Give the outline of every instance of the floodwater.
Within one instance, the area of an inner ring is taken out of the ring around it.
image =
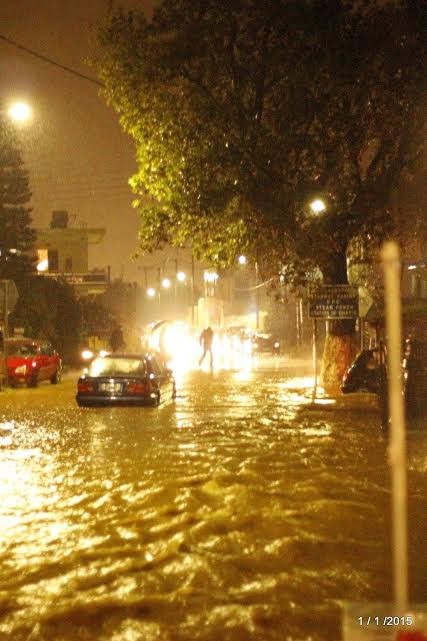
[[[285,366],[219,373],[193,372],[179,379],[177,402],[157,408],[78,409],[74,401],[75,383],[72,379],[55,388],[43,384],[37,389],[8,390],[0,393],[0,641],[270,641],[331,640],[340,639],[340,600],[373,601],[391,599],[390,487],[386,440],[378,428],[379,415],[372,405],[351,411],[331,405],[312,408],[307,394],[308,372]],[[427,555],[425,533],[427,518],[427,430],[408,436],[409,476],[410,575],[412,601],[423,601],[427,592]]]

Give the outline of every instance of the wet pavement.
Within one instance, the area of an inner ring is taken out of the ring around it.
[[[216,372],[194,372],[179,376],[177,401],[157,408],[116,408],[78,409],[74,400],[76,375],[71,373],[57,388],[44,383],[37,389],[6,390],[0,393],[0,641],[265,641],[334,640],[340,638],[340,600],[389,600],[391,596],[389,516],[390,488],[386,441],[379,428],[379,415],[372,398],[362,396],[356,404],[310,404],[310,364],[266,359],[261,368]],[[427,518],[427,430],[408,435],[409,477],[410,577],[412,601],[422,601],[427,593],[427,556],[425,533]]]

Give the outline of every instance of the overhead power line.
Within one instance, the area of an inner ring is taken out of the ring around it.
[[[29,48],[1,34],[0,35],[0,39],[17,48],[47,63],[57,67],[63,70],[80,78],[88,81],[101,87],[106,86],[101,82],[96,79],[86,75],[72,68],[62,64]]]

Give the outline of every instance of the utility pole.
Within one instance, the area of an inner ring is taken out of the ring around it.
[[[1,310],[4,312],[3,347],[4,354],[5,372],[5,380],[6,386],[8,383],[8,369],[7,365],[8,357],[8,342],[9,334],[8,311],[9,307],[8,294],[8,281],[6,280],[2,282],[4,282],[4,310]]]
[[[195,296],[195,273],[194,256],[192,252],[191,259],[191,323],[193,328],[194,326],[195,316],[194,312]]]
[[[175,265],[175,269],[174,288],[174,299],[175,309],[175,313],[177,313],[177,296],[178,270],[178,260],[176,257],[174,260]]]
[[[259,290],[258,286],[259,282],[259,274],[258,263],[259,262],[255,261],[255,295],[256,301],[255,299],[256,307],[256,329],[258,332],[259,328]]]

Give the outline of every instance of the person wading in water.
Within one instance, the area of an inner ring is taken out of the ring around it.
[[[203,348],[203,353],[199,361],[199,365],[200,367],[207,353],[209,352],[210,358],[210,369],[213,370],[213,354],[212,350],[213,338],[214,336],[213,331],[210,326],[203,330],[200,336],[200,344]]]

